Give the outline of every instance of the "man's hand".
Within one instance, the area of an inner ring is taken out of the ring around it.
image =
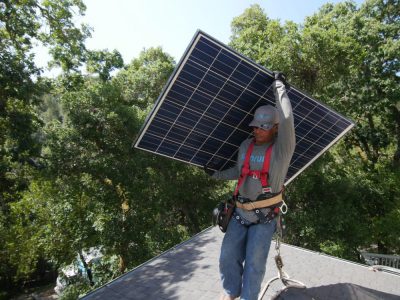
[[[214,171],[208,168],[209,167],[205,165],[204,167],[203,165],[203,169],[206,174],[210,176],[212,176],[214,173]]]
[[[286,75],[284,73],[277,71],[275,71],[273,72],[275,80],[279,80],[280,81],[284,84],[286,88],[288,88],[291,86],[287,83],[286,79]]]

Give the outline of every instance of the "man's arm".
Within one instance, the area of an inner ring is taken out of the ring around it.
[[[286,92],[286,88],[284,83],[279,76],[276,76],[277,80],[274,81],[273,86],[274,93],[276,101],[276,107],[279,114],[279,118],[278,137],[275,142],[275,146],[280,149],[277,152],[281,158],[291,158],[293,154],[296,145],[294,123],[292,107],[288,96]]]
[[[213,175],[212,174],[212,178],[222,180],[234,180],[238,179],[240,174],[239,174],[237,166],[235,165],[234,167],[221,171],[215,171]]]
[[[241,172],[242,164],[242,160],[239,158],[243,157],[243,153],[247,150],[248,144],[249,144],[251,140],[250,139],[243,141],[240,146],[239,149],[237,156],[236,165],[231,168],[221,171],[215,171],[212,175],[211,173],[212,178],[220,180],[234,180],[239,179]]]

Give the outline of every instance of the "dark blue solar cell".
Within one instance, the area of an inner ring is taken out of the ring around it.
[[[315,125],[310,130],[310,131],[307,136],[308,136],[310,140],[319,142],[324,133],[324,131],[319,128],[319,127]]]
[[[248,64],[241,62],[233,73],[230,79],[236,83],[237,83],[245,87],[251,82],[257,73],[257,71],[249,68]]]
[[[246,118],[247,113],[234,107],[232,107],[228,112],[224,118],[223,117],[222,122],[233,126],[235,127],[239,125],[242,122],[244,118]]]
[[[301,139],[296,143],[295,153],[303,153],[309,148],[309,144],[303,141],[305,140]]]
[[[268,88],[269,90],[270,86],[266,84],[266,77],[261,74],[257,74],[248,86],[247,88],[252,91],[261,96],[264,95],[267,90]]]
[[[246,74],[239,72],[241,71],[235,70],[230,79],[232,81],[236,83],[245,87],[251,82],[252,78],[248,77]]]
[[[308,119],[317,123],[321,121],[320,120],[325,118],[329,112],[327,109],[324,109],[320,106],[315,106],[313,110],[310,113],[307,118]]]
[[[177,106],[177,105],[172,103],[168,101],[164,101],[164,103],[162,107],[158,110],[157,114],[160,119],[169,120],[173,122],[179,115],[181,111],[181,107]]]
[[[310,160],[302,160],[302,158],[300,157],[298,158],[291,163],[291,167],[292,166],[297,169],[299,170],[300,169],[304,167],[309,161]]]
[[[208,116],[215,118],[219,120],[222,119],[228,110],[228,106],[225,104],[219,101],[215,101],[212,106],[209,107],[205,113]]]
[[[167,121],[164,121],[158,118],[155,118],[150,125],[147,130],[150,133],[152,133],[159,136],[163,136],[167,134],[168,130],[170,129],[171,123]]]
[[[317,127],[313,130],[316,131],[318,131],[320,134],[317,140],[316,139],[316,143],[323,145],[325,145],[329,144],[334,140],[335,136],[332,135],[332,134],[325,131],[321,127]]]
[[[307,115],[315,108],[316,104],[316,103],[309,101],[311,100],[306,98],[302,100],[301,105],[301,109],[299,108],[303,113],[305,115]]]
[[[180,144],[181,143],[185,140],[188,135],[189,131],[190,130],[179,126],[175,126],[172,131],[171,129],[166,136],[167,141],[168,140],[171,140]]]
[[[237,151],[238,147],[239,146],[228,144],[229,143],[224,143],[218,150],[216,153],[216,155],[223,157],[228,157],[226,158],[232,157],[233,154]]]
[[[235,103],[238,98],[242,93],[242,91],[238,88],[232,85],[228,84],[227,83],[219,93],[217,97],[227,103],[231,104]]]
[[[287,92],[289,99],[290,97],[291,103],[293,108],[297,107],[301,102],[304,97],[304,95],[292,88]]]
[[[220,170],[223,166],[224,164],[228,163],[228,161],[230,160],[225,157],[220,156],[215,154],[207,161],[206,165],[215,170]]]
[[[340,132],[344,131],[349,125],[349,122],[347,120],[339,119],[337,123],[335,124],[337,128],[340,128],[341,130]]]
[[[198,90],[206,93],[214,97],[216,96],[222,87],[223,85],[223,81],[219,81],[216,77],[211,74],[207,74],[204,79],[200,84],[198,87]]]
[[[250,91],[244,91],[241,96],[241,97],[236,100],[235,105],[237,107],[242,109],[243,110],[247,111],[252,109],[259,105],[257,104],[263,99],[259,97],[261,96]]]
[[[187,137],[186,144],[197,149],[201,147],[206,140],[207,136],[207,135],[200,134],[196,132],[191,132]]]
[[[212,97],[206,95],[206,94],[198,92],[196,92],[196,94],[195,92],[189,101],[188,100],[187,107],[189,108],[200,111],[204,111],[208,108],[211,103],[213,99]]]
[[[182,88],[178,88],[178,85],[174,85],[174,90],[171,89],[167,95],[166,98],[167,99],[171,102],[178,104],[182,106],[185,106],[188,100],[192,93],[187,89]]]
[[[301,126],[298,126],[298,128],[296,128],[296,133],[300,135],[301,136],[305,136],[309,134],[313,128],[314,126],[313,124],[308,122],[307,120],[303,120],[301,123]]]
[[[182,71],[179,77],[179,81],[180,81],[194,88],[200,83],[205,73],[205,72],[187,64]]]
[[[218,140],[211,137],[209,137],[206,141],[206,142],[200,149],[200,151],[207,152],[212,154],[214,153],[221,147],[222,143],[222,142]]]
[[[210,135],[218,125],[219,121],[215,119],[206,116],[202,116],[204,117],[200,120],[202,121],[198,123],[196,127],[196,131],[200,132],[207,135]]]
[[[241,130],[237,129],[235,130],[234,130],[231,136],[229,141],[233,144],[236,145],[240,145],[241,143],[242,142],[249,137],[249,132],[244,132]]]
[[[204,52],[199,49],[194,49],[192,53],[191,61],[192,59],[192,61],[208,68],[212,63],[214,59],[214,57]]]
[[[203,78],[204,76],[207,72],[207,68],[206,68],[195,63],[188,61],[182,69],[182,74],[189,74],[196,77],[197,78]]]
[[[214,58],[217,56],[221,49],[222,48],[218,46],[214,43],[202,37],[201,37],[199,41],[196,45],[196,48],[201,51],[209,55]]]
[[[211,153],[199,151],[192,159],[191,162],[192,163],[203,166],[207,164],[212,157]]]
[[[218,61],[219,60],[226,64],[236,68],[241,62],[242,60],[241,58],[227,50],[222,48],[221,53],[218,57]]]
[[[307,141],[304,139],[300,141],[296,147],[296,148],[295,152],[302,156],[304,156],[310,159],[316,155],[320,152],[320,150],[316,151],[315,152],[315,147],[312,147],[312,142],[308,141]],[[320,149],[321,149],[321,147],[317,147]]]
[[[182,110],[180,115],[177,119],[177,124],[182,124],[187,126],[184,126],[190,128],[195,126],[197,126],[196,125],[201,117],[202,116],[198,113],[191,110],[185,109],[187,110]]]
[[[325,147],[321,145],[317,144],[311,144],[308,150],[307,149],[307,153],[308,157],[314,157],[320,153],[321,153],[321,152]]]
[[[217,168],[215,169],[224,170],[235,166],[236,162],[237,153],[234,153],[231,159],[227,159],[225,162],[218,164]]]
[[[175,155],[174,157],[178,159],[180,159],[186,161],[191,161],[194,155],[197,151],[196,149],[181,145],[180,149],[179,150]]]
[[[220,123],[219,123],[215,126],[213,132],[212,130],[211,136],[212,136],[221,140],[225,141],[232,133],[233,126],[229,126],[223,122],[222,122]]]
[[[256,74],[260,72],[261,71],[257,68],[254,68],[254,66],[250,64],[250,63],[245,60],[242,60],[240,63],[240,64],[237,69],[239,71],[247,75],[247,76],[251,78],[255,77]]]
[[[142,137],[139,144],[139,147],[152,151],[156,151],[162,140],[162,138],[158,136],[155,136],[151,134],[147,134]]]
[[[174,156],[180,145],[177,143],[171,141],[165,140],[160,144],[160,146],[158,149],[158,153],[160,153],[169,156]]]
[[[223,76],[229,77],[229,76],[233,71],[235,67],[225,64],[219,60],[217,60],[213,62],[213,64],[210,69],[214,72]]]

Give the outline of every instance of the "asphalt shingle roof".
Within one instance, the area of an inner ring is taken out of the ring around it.
[[[218,268],[218,258],[223,235],[217,227],[207,229],[186,242],[179,245],[125,274],[82,298],[86,300],[103,299],[115,300],[130,299],[172,299],[176,300],[187,299],[205,300],[216,299],[220,296],[221,290]],[[359,289],[363,290],[365,299],[400,299],[400,276],[384,272],[371,271],[370,267],[282,243],[281,254],[284,265],[283,269],[291,278],[302,282],[307,286],[307,290],[322,298],[316,299],[342,299],[347,292],[351,293]],[[275,250],[275,242],[272,243],[267,264],[267,270],[263,285],[273,277],[277,275],[277,269],[274,262]],[[275,281],[268,289],[263,299],[269,299],[284,287],[281,281]]]

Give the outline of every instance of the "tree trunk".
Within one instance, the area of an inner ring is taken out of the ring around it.
[[[124,272],[126,268],[126,260],[124,256],[123,255],[119,255],[119,270],[121,273],[125,273]]]

